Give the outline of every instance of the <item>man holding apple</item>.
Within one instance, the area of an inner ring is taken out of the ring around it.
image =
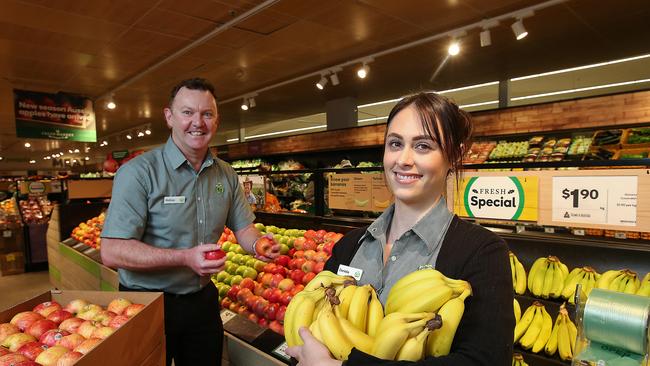
[[[102,260],[105,265],[119,269],[120,290],[133,291],[164,291],[167,366],[174,360],[175,365],[221,365],[223,330],[220,317],[217,291],[209,276],[223,269],[225,260],[219,245],[215,244],[226,226],[231,228],[242,247],[260,259],[269,261],[279,255],[279,245],[271,238],[261,235],[253,224],[254,215],[244,196],[236,174],[228,164],[212,155],[207,146],[216,132],[219,121],[213,87],[207,80],[196,78],[183,81],[173,88],[168,107],[163,110],[171,135],[165,145],[136,157],[120,168],[114,180],[112,197],[102,233]]]

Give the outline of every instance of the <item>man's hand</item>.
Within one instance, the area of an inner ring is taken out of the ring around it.
[[[223,270],[226,259],[226,257],[216,260],[209,260],[205,259],[205,253],[208,252],[220,249],[220,245],[214,244],[204,244],[185,250],[185,265],[191,269],[200,276],[207,276]]]
[[[269,262],[276,258],[280,255],[280,245],[274,238],[272,233],[267,233],[256,240],[254,244],[255,257],[260,260],[267,262]]]
[[[299,332],[304,344],[301,346],[296,346],[287,348],[286,353],[298,360],[298,366],[340,366],[342,362],[332,358],[328,349],[314,337],[306,327],[300,327]]]

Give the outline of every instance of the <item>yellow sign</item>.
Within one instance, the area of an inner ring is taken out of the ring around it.
[[[386,187],[383,174],[371,174],[353,173],[351,174],[332,174],[329,178],[328,206],[333,209],[338,209],[364,211],[382,211],[392,203],[392,196]]]
[[[484,177],[468,177],[461,180],[460,189],[456,191],[454,202],[454,212],[462,217],[485,218],[526,221],[536,221],[538,217],[538,204],[539,182],[537,177],[528,177],[488,176]]]

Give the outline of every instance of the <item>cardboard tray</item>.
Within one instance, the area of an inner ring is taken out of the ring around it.
[[[624,129],[622,140],[621,138],[621,142],[622,144],[624,149],[643,148],[650,148],[650,142],[643,143],[631,144],[628,141],[629,138],[631,134],[631,130],[634,128]]]
[[[64,306],[73,299],[84,299],[89,302],[100,305],[105,308],[111,300],[120,297],[126,298],[135,303],[145,304],[145,308],[79,360],[75,365],[84,366],[111,365],[156,365],[165,366],[164,320],[164,303],[162,293],[154,292],[117,292],[52,290],[0,312],[0,323],[9,322],[14,315],[23,311],[30,311],[40,303],[54,300]]]

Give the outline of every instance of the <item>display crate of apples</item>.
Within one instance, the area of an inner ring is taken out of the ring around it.
[[[22,216],[24,222],[28,224],[39,224],[46,223],[49,219],[49,214],[51,211],[51,204],[46,198],[42,197],[29,197],[28,199],[19,201],[19,204]]]
[[[324,264],[330,256],[334,245],[344,235],[339,233],[310,230],[286,229],[256,223],[257,228],[264,233],[273,233],[275,239],[280,245],[280,256],[270,264],[256,259],[241,248],[231,231],[226,229],[219,241],[227,259],[224,270],[214,275],[212,279],[219,291],[221,306],[249,319],[263,327],[267,327],[279,334],[284,334],[283,324],[286,307],[294,296],[302,290],[307,283],[323,270]]]
[[[162,334],[162,296],[158,293],[105,293],[74,291],[52,291],[0,313],[0,366],[17,365],[27,366],[32,365],[62,366],[75,364],[84,365],[106,364],[112,364],[139,364],[154,352],[159,352],[162,361],[163,352],[160,338]],[[130,344],[134,335],[138,337],[139,345]],[[151,331],[150,327],[159,327]],[[38,303],[44,299],[49,300]]]
[[[16,202],[14,198],[10,198],[0,202],[0,229],[15,228],[22,226],[21,219],[19,214],[17,208]]]
[[[100,236],[102,231],[105,218],[105,214],[103,211],[101,214],[86,221],[81,223],[76,227],[72,230],[71,237],[76,240],[92,248],[100,250],[101,244],[101,240]]]

